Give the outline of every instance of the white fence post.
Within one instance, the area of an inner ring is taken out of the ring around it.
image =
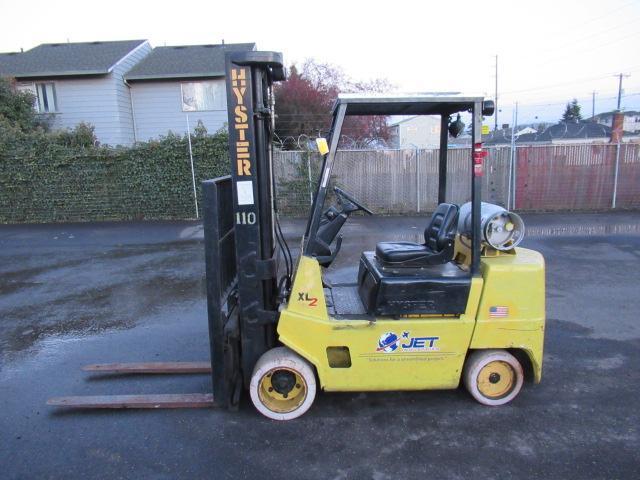
[[[196,218],[199,218],[199,213],[198,209],[196,188],[194,168],[191,139],[189,118],[188,113],[186,116],[188,145],[192,177],[192,182],[194,199],[195,207]]]
[[[506,206],[508,210],[512,209],[515,202],[515,196],[512,194],[515,188],[514,183],[515,157],[516,148],[514,143],[510,144],[509,159],[509,163],[507,171],[508,172],[507,193],[507,204]]]
[[[615,166],[614,175],[614,182],[612,200],[612,209],[616,209],[617,193],[618,180],[619,168],[619,161],[621,145],[619,140],[616,146]]]
[[[512,194],[512,204],[511,209],[515,210],[517,208],[516,204],[517,182],[517,166],[518,162],[517,151],[517,144],[514,144],[513,151],[514,149],[513,158],[513,168],[512,173],[513,177]]]
[[[418,149],[416,146],[415,150],[416,164],[416,193],[417,209],[417,213],[420,213],[420,204],[421,200],[420,196],[421,178],[420,166]]]
[[[511,207],[511,180],[512,174],[511,176],[512,168],[512,147],[510,147],[508,162],[508,167],[506,168],[507,178],[507,190],[506,207],[508,211]]]
[[[310,205],[313,205],[313,196],[312,181],[311,164],[310,159],[311,155],[308,151],[306,154],[307,157],[308,175],[309,194],[310,200]]]

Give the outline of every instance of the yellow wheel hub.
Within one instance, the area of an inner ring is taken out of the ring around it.
[[[288,413],[296,410],[305,401],[307,394],[307,385],[302,376],[297,372],[291,369],[283,368],[277,368],[269,371],[261,378],[258,390],[259,397],[261,401],[269,410],[279,413]]]
[[[477,378],[477,383],[478,389],[483,396],[492,399],[497,399],[505,397],[512,391],[516,384],[516,373],[511,365],[503,361],[494,361],[485,365],[480,371]]]

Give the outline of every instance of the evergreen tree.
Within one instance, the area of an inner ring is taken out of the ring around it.
[[[577,99],[574,98],[571,102],[567,103],[565,110],[562,116],[561,121],[566,122],[577,122],[582,120],[581,107],[578,103]]]

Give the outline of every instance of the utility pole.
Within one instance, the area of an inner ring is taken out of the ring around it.
[[[594,90],[592,93],[592,121],[595,121],[595,97],[597,92]]]
[[[508,181],[507,202],[507,209],[515,208],[516,192],[516,164],[517,160],[516,139],[515,135],[518,121],[518,104],[516,101],[514,110],[512,110],[512,122],[511,143]]]
[[[616,133],[617,139],[614,175],[614,180],[612,204],[612,208],[616,208],[617,193],[619,170],[619,165],[621,145],[621,139],[623,134],[622,130],[624,122],[622,118],[622,125],[616,125],[616,115],[614,115],[612,119],[612,130],[616,131],[619,126],[620,131]],[[618,115],[620,115],[621,107],[622,85],[623,77],[629,77],[629,74],[619,73],[621,74],[615,75],[619,77],[617,108]]]
[[[494,126],[494,130],[497,131],[498,127],[498,111],[499,113],[498,104],[498,56],[496,53],[495,58],[495,108],[494,119],[495,123]]]
[[[622,85],[623,76],[624,77],[628,77],[631,75],[621,73],[617,75],[614,75],[619,77],[619,79],[618,98],[617,99],[617,111],[620,111],[621,105]]]

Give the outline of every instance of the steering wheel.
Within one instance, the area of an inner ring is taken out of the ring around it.
[[[356,200],[349,194],[336,186],[334,190],[337,195],[347,200],[360,209],[369,215],[373,215],[374,214],[371,210],[364,206]]]

